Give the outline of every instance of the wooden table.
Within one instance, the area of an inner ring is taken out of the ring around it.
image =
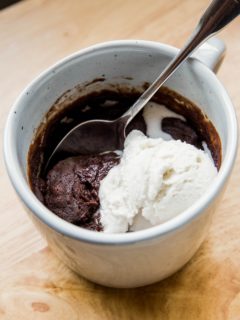
[[[240,161],[239,157],[223,201],[214,218],[212,226],[207,238],[199,251],[184,269],[165,281],[143,288],[128,290],[109,289],[91,283],[75,275],[56,259],[26,215],[7,177],[1,157],[0,170],[1,210],[0,217],[0,320],[31,319],[95,319],[204,319],[240,319],[240,211],[239,207]],[[14,100],[25,86],[30,81],[40,72],[61,58],[84,47],[103,41],[115,39],[145,39],[159,41],[180,47],[189,35],[201,13],[210,1],[206,0],[111,0],[27,0],[0,12],[0,88],[1,96],[0,119],[1,135],[7,114]],[[240,27],[238,19],[221,34],[228,47],[226,59],[219,73],[219,77],[229,92],[239,115],[240,109],[240,96],[239,89],[240,73]]]

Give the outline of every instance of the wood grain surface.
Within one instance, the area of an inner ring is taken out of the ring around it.
[[[51,319],[71,320],[80,319],[185,319],[227,319],[236,320],[240,319],[240,211],[239,207],[240,161],[239,157],[224,198],[218,211],[214,217],[212,226],[206,240],[194,258],[178,273],[166,280],[151,286],[129,290],[108,289],[91,283],[74,274],[59,261],[49,249],[26,215],[7,177],[1,155],[0,170],[1,209],[0,214],[0,320],[22,319],[26,320]],[[190,33],[204,9],[209,4],[208,0],[85,0],[27,0],[0,12],[0,91],[1,95],[0,120],[1,136],[8,111],[21,90],[40,72],[64,56],[82,48],[103,41],[118,39],[145,39],[163,42],[180,47]],[[238,19],[220,34],[227,44],[227,55],[219,73],[219,77],[227,89],[239,115],[240,109],[240,24]],[[2,150],[2,136],[0,140]]]

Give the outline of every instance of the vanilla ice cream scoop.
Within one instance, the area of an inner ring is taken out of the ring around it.
[[[161,138],[149,138],[139,131],[134,129],[128,136],[125,141],[125,145],[122,157],[120,163],[111,169],[106,177],[101,181],[99,190],[100,204],[101,222],[106,233],[122,233],[132,230],[137,230],[162,223],[178,215],[188,208],[203,195],[217,174],[217,169],[207,153],[191,145],[179,140],[174,140],[166,141]]]

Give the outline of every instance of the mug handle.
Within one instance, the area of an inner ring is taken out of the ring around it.
[[[214,38],[211,38],[202,45],[197,50],[192,56],[193,58],[198,60],[202,62],[203,63],[215,73],[217,73],[218,70],[222,63],[225,56],[226,51],[226,47],[224,42],[220,39],[216,37],[212,37]]]

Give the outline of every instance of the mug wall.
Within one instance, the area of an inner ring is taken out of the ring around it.
[[[171,275],[184,266],[192,257],[198,249],[206,236],[211,220],[213,214],[220,199],[219,197],[216,202],[212,204],[200,215],[180,228],[160,237],[123,245],[105,245],[83,242],[61,234],[40,221],[38,218],[29,211],[28,212],[39,231],[45,236],[52,251],[71,269],[87,279],[105,286],[121,288],[132,288],[147,285],[161,280]]]

